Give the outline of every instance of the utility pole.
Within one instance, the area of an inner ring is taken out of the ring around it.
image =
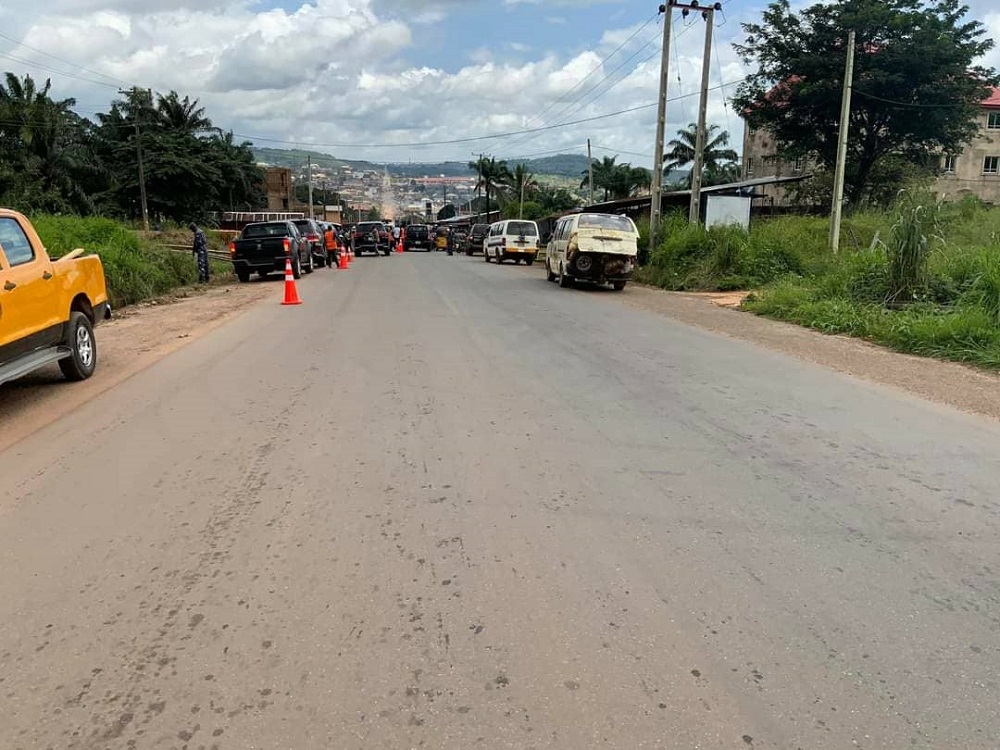
[[[658,233],[661,219],[663,168],[669,57],[671,34],[672,12],[675,7],[681,7],[685,16],[692,6],[688,5],[678,6],[674,0],[668,0],[668,3],[659,5],[659,12],[664,14],[664,22],[662,44],[656,134],[651,185],[650,227],[650,251],[656,248],[659,240]]]
[[[705,9],[702,14],[706,24],[700,97],[695,148],[691,177],[691,199],[689,213],[689,223],[696,224],[700,223],[701,194],[704,153],[707,139],[706,124],[706,118],[713,30],[714,26],[714,12],[721,9],[721,3],[716,2]]]
[[[308,194],[309,210],[309,218],[314,220],[313,190],[313,186],[311,162],[311,155],[307,161]]]
[[[482,170],[483,154],[480,152],[477,164],[477,222],[480,218],[482,190]],[[487,223],[489,218],[487,214]]]
[[[590,137],[587,140],[588,175],[589,187],[589,202],[592,206],[594,203],[594,183],[593,164]]]
[[[834,182],[834,193],[831,214],[830,236],[829,240],[831,251],[835,254],[839,252],[839,247],[846,165],[846,160],[853,82],[856,32],[852,30],[848,33],[847,51],[840,118],[837,154]]]
[[[140,202],[144,231],[148,232],[150,228],[147,195],[145,182],[144,167],[139,117],[142,106],[137,106],[139,99],[139,88],[135,87],[131,90],[132,96],[132,104],[134,108],[134,122],[136,141]],[[146,93],[151,107],[152,105],[152,90],[147,88]],[[125,90],[119,89],[120,94],[128,94]]]

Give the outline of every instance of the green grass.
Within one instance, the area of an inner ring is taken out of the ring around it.
[[[825,332],[860,337],[903,352],[976,364],[988,368],[1000,368],[1000,210],[968,201],[936,207],[925,199],[905,198],[894,213],[865,215],[852,219],[857,239],[835,257],[813,247],[799,253],[801,271],[778,274],[758,286],[743,307],[758,314],[806,326]],[[807,248],[807,237],[800,232],[810,221],[825,225],[825,220],[796,219],[765,223],[760,232],[785,249]],[[752,244],[757,227],[749,235]],[[777,233],[783,226],[789,233]]]
[[[139,235],[124,225],[113,220],[93,217],[39,216],[32,218],[32,222],[52,257],[59,257],[79,247],[98,255],[102,261],[112,306],[118,308],[166,294],[180,287],[194,284],[197,279],[196,263],[190,253],[176,252],[158,246],[155,239],[140,240]],[[229,264],[213,262],[213,273],[218,276],[230,273]]]

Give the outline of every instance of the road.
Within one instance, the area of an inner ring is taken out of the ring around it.
[[[614,292],[557,289],[532,270],[459,257],[410,255],[361,259],[347,272],[320,271],[300,283],[303,307],[260,304],[0,454],[0,710],[3,748],[609,748],[996,748],[1000,734],[1000,459],[998,425],[635,308]]]

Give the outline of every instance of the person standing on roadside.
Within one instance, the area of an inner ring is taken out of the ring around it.
[[[198,282],[204,284],[209,282],[209,268],[208,245],[207,238],[204,232],[193,222],[188,225],[194,236],[192,252],[196,259],[198,271]]]

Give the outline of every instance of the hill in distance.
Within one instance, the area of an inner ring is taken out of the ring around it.
[[[357,171],[382,171],[387,165],[391,176],[410,178],[443,175],[449,177],[464,177],[473,175],[476,171],[469,168],[467,162],[450,161],[437,163],[399,162],[378,163],[363,161],[342,160],[326,153],[300,149],[278,149],[262,147],[254,147],[255,156],[258,162],[273,166],[289,168],[297,172],[305,168],[307,161],[311,160],[313,165],[321,169],[340,170],[346,165]],[[537,159],[508,160],[508,165],[512,167],[517,163],[524,163],[529,171],[536,175],[547,175],[578,178],[587,167],[586,156],[573,154],[561,154]]]

